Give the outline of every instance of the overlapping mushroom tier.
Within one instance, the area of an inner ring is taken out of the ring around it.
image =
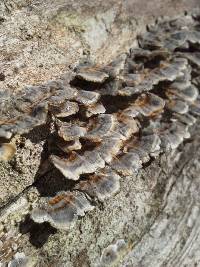
[[[139,37],[139,48],[130,49],[130,53],[120,55],[117,59],[105,66],[94,65],[90,62],[79,65],[72,74],[65,74],[60,80],[52,81],[40,86],[31,86],[16,94],[4,91],[0,92],[1,99],[0,106],[0,136],[4,141],[0,147],[0,159],[10,159],[11,155],[15,150],[10,144],[6,144],[5,139],[9,140],[13,135],[26,133],[35,127],[47,123],[53,124],[49,145],[49,160],[68,180],[77,180],[76,184],[72,190],[67,192],[60,192],[52,199],[45,198],[41,199],[41,206],[33,211],[32,218],[37,222],[49,221],[55,227],[65,229],[79,216],[83,216],[86,211],[92,210],[91,198],[103,201],[118,192],[120,188],[120,179],[125,176],[132,175],[140,169],[151,159],[168,150],[175,149],[186,139],[190,137],[190,128],[195,122],[200,113],[200,98],[199,94],[200,80],[200,30],[199,18],[187,15],[173,20],[162,20],[153,25],[149,26],[148,32]]]

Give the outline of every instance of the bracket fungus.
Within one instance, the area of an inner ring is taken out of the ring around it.
[[[178,121],[186,125],[191,126],[195,124],[197,119],[193,116],[191,114],[185,113],[187,114],[182,114],[174,113],[172,118],[170,119],[173,121]]]
[[[43,203],[40,208],[33,209],[31,216],[34,221],[40,223],[45,222],[49,222],[53,226],[59,229],[69,229],[72,223],[74,223],[78,216],[84,216],[86,212],[91,211],[94,207],[90,203],[87,197],[82,193],[77,191],[67,192],[58,192],[55,197],[51,198],[46,198],[42,199]]]
[[[167,104],[167,108],[173,112],[179,113],[180,114],[184,114],[188,112],[189,108],[188,104],[185,102],[181,100],[177,99],[172,99],[168,101]]]
[[[148,31],[138,38],[138,47],[131,49],[129,53],[120,55],[110,63],[102,66],[90,63],[81,63],[70,75],[66,74],[56,81],[48,81],[41,85],[27,87],[13,95],[10,91],[0,91],[0,135],[1,139],[0,152],[0,159],[10,159],[15,150],[10,143],[12,136],[17,134],[21,135],[40,125],[50,123],[52,127],[47,140],[47,157],[52,164],[52,168],[56,167],[67,180],[76,180],[76,185],[68,192],[60,192],[51,200],[44,199],[45,204],[38,209],[33,209],[32,218],[37,222],[49,221],[55,227],[65,229],[80,215],[81,216],[93,208],[87,197],[95,198],[102,201],[115,194],[119,191],[121,177],[135,174],[148,162],[168,150],[176,149],[185,139],[190,137],[190,129],[200,114],[200,98],[199,94],[200,78],[200,57],[199,53],[200,41],[200,25],[199,18],[191,15],[171,19],[162,19],[149,26]],[[56,149],[52,149],[55,145]]]
[[[96,103],[93,105],[88,106],[86,113],[86,116],[89,117],[93,116],[94,115],[105,113],[106,111],[105,107],[100,103],[96,102],[98,103]]]
[[[109,76],[109,75],[99,68],[94,66],[80,65],[77,69],[76,77],[90,82],[101,83],[105,81]]]
[[[90,82],[97,83],[101,83],[105,82],[108,78],[113,78],[117,77],[124,68],[124,66],[126,58],[126,54],[122,54],[109,64],[105,66],[99,66],[91,63],[81,64],[80,65],[76,67],[76,78],[77,78]]]
[[[120,187],[120,176],[115,173],[111,168],[107,167],[105,169],[101,170],[100,170],[94,174],[88,176],[87,180],[80,181],[75,187],[75,189],[80,190],[88,194],[89,196],[97,198],[99,201],[103,201],[108,198],[114,195],[119,191]]]
[[[129,152],[127,153],[126,153],[121,156],[120,156],[112,162],[112,168],[113,168],[119,173],[125,176],[131,175],[137,172],[138,170],[138,169],[142,168],[142,162],[139,155],[133,152]]]
[[[163,110],[165,105],[165,101],[160,97],[154,94],[150,93],[145,93],[147,94],[143,94],[137,98],[133,104],[124,111],[125,113],[126,114],[132,117],[136,117],[140,114],[141,114],[146,117],[151,117],[163,112]]]
[[[164,81],[172,81],[176,79],[176,77],[180,75],[182,71],[186,69],[187,65],[187,60],[184,58],[175,58],[170,62],[162,62],[159,67],[153,68],[155,69],[150,70],[147,68],[144,73],[139,74],[142,75],[139,82],[137,82],[137,85],[133,86],[126,86],[123,88],[119,89],[119,94],[123,96],[130,96],[134,94],[142,93],[143,92],[152,90],[154,86]]]
[[[85,127],[80,126],[76,125],[74,125],[71,123],[63,122],[65,123],[60,123],[59,122],[60,126],[58,126],[58,135],[66,141],[69,141],[74,140],[81,137],[85,135],[87,131]]]
[[[115,243],[108,246],[108,247],[103,250],[100,260],[99,265],[98,263],[97,267],[111,267],[118,266],[120,263],[121,258],[123,258],[128,252],[130,248],[128,244],[122,239],[118,239]]]
[[[88,126],[90,129],[87,133],[85,137],[92,140],[97,141],[97,142],[101,140],[106,136],[109,136],[114,129],[116,124],[117,124],[117,121],[115,116],[111,114],[100,114],[96,119],[96,121],[93,119],[90,120]]]
[[[77,154],[79,153],[74,152],[71,154],[69,158],[64,159],[59,157],[55,155],[51,155],[50,158],[55,167],[59,169],[61,172],[66,178],[74,180],[78,180],[81,174],[87,173],[91,173],[95,172],[98,168],[102,168],[106,166],[104,161],[96,151],[96,153],[91,151],[87,151],[82,155]]]

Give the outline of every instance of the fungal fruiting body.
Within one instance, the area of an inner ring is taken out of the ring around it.
[[[102,251],[102,253],[99,264],[97,264],[97,267],[110,267],[119,266],[120,261],[125,255],[129,249],[129,247],[127,243],[122,239],[118,239],[116,242],[110,245]]]
[[[48,82],[42,85],[28,87],[14,95],[7,91],[1,91],[0,95],[3,100],[0,104],[0,137],[9,140],[13,135],[26,133],[35,127],[50,122],[54,125],[53,130],[48,136],[49,160],[63,175],[66,179],[76,181],[70,192],[59,192],[52,200],[40,199],[48,202],[38,209],[33,211],[32,218],[38,222],[48,221],[57,228],[67,228],[78,216],[82,216],[91,209],[90,198],[94,198],[99,201],[103,201],[119,192],[120,182],[123,177],[137,173],[145,164],[159,155],[169,150],[175,149],[186,139],[190,137],[190,128],[197,120],[200,113],[200,98],[199,94],[200,80],[200,59],[199,50],[200,46],[199,17],[189,15],[172,19],[160,20],[149,28],[148,32],[139,37],[139,47],[131,49],[129,53],[121,55],[108,65],[100,66],[90,62],[77,66],[73,73],[63,75],[62,79]],[[5,153],[7,145],[1,143],[0,152],[0,158],[9,157]]]
[[[36,222],[41,223],[47,221],[53,225],[55,227],[61,229],[69,229],[70,225],[75,222],[75,221],[78,217],[79,216],[84,216],[86,211],[87,212],[94,208],[84,194],[78,191],[66,192],[62,191],[64,192],[58,192],[56,196],[50,199],[48,198],[45,199],[43,204],[44,205],[39,208],[34,209],[33,213],[32,214],[32,219]]]
[[[9,161],[11,158],[12,160],[12,158],[16,152],[16,148],[14,144],[8,143],[1,143],[0,146],[0,161]]]
[[[75,188],[86,193],[91,197],[96,197],[99,201],[103,201],[118,192],[120,188],[120,176],[116,173],[111,169],[112,168],[107,167],[102,171],[97,172],[93,175],[89,175],[87,180],[84,181],[80,181]]]

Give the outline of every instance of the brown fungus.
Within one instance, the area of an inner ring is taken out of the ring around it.
[[[109,64],[105,66],[99,66],[90,64],[92,63],[80,64],[76,69],[76,77],[80,79],[84,80],[88,82],[98,83],[102,83],[106,81],[109,77],[112,78],[116,78],[124,68],[125,61],[127,56],[125,55],[127,54],[121,54],[121,55],[116,58],[118,59],[116,59]]]
[[[47,118],[47,114],[48,108],[47,110],[47,105],[43,104],[39,104],[38,106],[33,109],[30,113],[24,114],[19,115],[18,117],[14,119],[2,120],[0,122],[0,133],[1,137],[7,138],[12,136],[12,134],[20,134],[27,133],[35,127],[39,125],[45,124]]]
[[[150,71],[147,68],[147,73],[143,74],[144,77],[139,84],[131,87],[132,86],[126,86],[123,88],[119,89],[119,94],[125,96],[130,96],[134,94],[141,93],[145,91],[149,91],[152,90],[153,86],[158,84],[159,82],[166,81],[171,81],[175,80],[177,76],[179,76],[184,69],[186,69],[187,65],[187,60],[184,58],[175,58],[170,62],[162,62],[160,66]]]
[[[163,47],[169,50],[169,51],[173,51],[177,48],[188,47],[188,43],[199,43],[200,41],[200,33],[196,30],[195,29],[196,24],[198,24],[190,17],[189,21],[185,16],[186,19],[179,19],[179,18],[176,20],[177,24],[173,24],[169,21],[162,20],[157,24],[152,27],[150,32],[145,33],[143,36],[140,36],[139,41],[141,47],[147,49],[156,49],[163,48]],[[190,21],[189,23],[187,22]]]
[[[100,97],[100,94],[96,92],[92,92],[83,90],[79,90],[75,98],[76,101],[86,106],[90,106],[94,104],[96,104]]]
[[[67,115],[65,116],[69,116],[69,113],[73,114],[78,111],[78,107],[76,103],[66,102],[66,100],[74,100],[77,95],[77,89],[71,88],[69,84],[67,86],[64,81],[60,79],[61,80],[46,82],[48,83],[38,86],[31,86],[24,88],[24,90],[20,91],[15,94],[10,93],[9,95],[7,92],[6,97],[2,96],[3,101],[0,102],[0,114],[1,118],[0,123],[0,136],[8,139],[14,134],[20,134],[27,133],[35,127],[46,123],[47,115],[49,110],[61,117]]]
[[[145,93],[147,94],[143,94],[136,99],[128,108],[123,111],[123,115],[124,114],[127,116],[133,117],[137,117],[140,113],[141,114],[146,117],[152,117],[159,114],[160,113],[162,113],[165,105],[165,101],[160,97],[154,94],[150,93]]]
[[[135,138],[129,140],[124,148],[124,152],[126,153],[130,153],[137,154],[137,157],[138,155],[140,161],[137,160],[138,162],[137,166],[140,167],[140,162],[145,163],[149,161],[150,160],[150,156],[157,156],[155,155],[159,154],[160,150],[161,141],[158,135],[154,133],[155,134],[146,135],[142,136],[142,138],[141,139]],[[134,169],[137,170],[137,169],[138,168]]]
[[[31,217],[34,221],[38,223],[49,222],[53,226],[59,229],[65,229],[65,230],[69,229],[71,225],[73,225],[78,218],[84,216],[86,212],[93,210],[94,207],[91,205],[87,197],[82,193],[77,191],[67,192],[58,192],[55,197],[49,198],[43,198],[41,206],[38,208],[33,209],[32,214],[31,212]]]
[[[77,103],[75,102],[66,101],[66,102],[57,105],[53,104],[50,104],[49,102],[49,111],[58,118],[64,118],[72,115],[77,113],[79,111],[79,107]]]
[[[101,140],[106,136],[109,136],[113,131],[117,122],[116,118],[114,115],[110,114],[100,114],[98,117],[89,121],[88,128],[91,130],[88,130],[86,136],[85,134],[85,138],[90,139],[97,142]]]
[[[109,76],[108,74],[99,68],[95,66],[87,66],[81,65],[83,66],[78,66],[76,72],[76,77],[77,77],[84,80],[91,82],[101,83],[105,81]]]
[[[166,126],[164,126],[165,130],[160,132],[159,136],[161,140],[161,146],[164,150],[165,151],[171,149],[175,149],[182,143],[184,139],[186,139],[190,137],[189,128],[188,130],[188,125],[184,124],[183,124],[180,122],[174,122],[170,124],[169,124]]]
[[[66,178],[74,180],[78,180],[81,174],[93,173],[94,172],[98,169],[105,167],[105,163],[97,151],[86,151],[83,155],[77,154],[79,153],[74,152],[67,158],[62,158],[55,155],[51,155],[50,158],[51,161],[57,169],[61,170],[60,171]]]
[[[110,78],[117,78],[120,74],[120,72],[124,70],[125,64],[125,63],[127,56],[126,54],[122,54],[120,55],[119,55],[116,59],[106,66],[104,67],[103,68],[106,73],[108,73]]]
[[[99,201],[103,201],[108,198],[114,195],[119,191],[120,187],[120,176],[115,173],[111,168],[107,167],[105,169],[98,171],[94,174],[89,176],[86,181],[81,181],[76,185],[75,189],[77,189],[87,193],[89,196],[97,198]]]
[[[47,123],[51,126],[47,151],[54,166],[68,179],[77,180],[75,188],[84,192],[61,192],[49,202],[45,198],[46,204],[32,213],[33,219],[38,222],[48,221],[57,228],[66,229],[79,215],[83,216],[85,210],[90,210],[91,206],[85,194],[102,201],[115,194],[119,188],[119,174],[125,176],[134,174],[146,163],[167,150],[176,149],[184,140],[190,136],[190,128],[196,121],[196,117],[200,115],[200,101],[198,88],[200,84],[199,61],[199,46],[200,42],[199,21],[190,16],[175,19],[160,19],[155,25],[151,25],[148,32],[139,38],[140,48],[132,49],[130,53],[121,55],[107,65],[101,66],[89,64],[80,65],[72,75],[64,74],[62,78],[55,81],[49,81],[44,84],[36,86],[30,86],[14,94],[10,91],[0,91],[0,136],[4,140],[0,147],[0,157],[10,158],[12,151],[7,154],[6,150],[5,139],[9,139],[15,134],[22,134],[27,133],[35,127]],[[83,208],[81,202],[85,203]]]
[[[94,104],[90,106],[87,107],[86,113],[86,117],[90,117],[94,115],[105,113],[106,111],[105,106],[104,108],[103,104],[99,103],[95,103],[97,104]]]
[[[195,64],[199,69],[200,65],[200,53],[198,52],[189,52],[185,53],[178,53],[182,56],[180,57],[184,57],[188,59],[188,61],[192,63],[193,64]]]
[[[129,152],[128,152],[117,158],[112,162],[112,168],[116,170],[116,171],[124,176],[131,175],[132,175],[137,172],[141,167],[142,169],[142,162],[139,155],[135,153]]]
[[[60,125],[58,127],[58,135],[66,141],[70,141],[76,139],[80,137],[82,137],[86,134],[87,130],[85,127],[79,126],[75,124],[75,125],[72,123],[62,122],[64,123],[60,123]]]

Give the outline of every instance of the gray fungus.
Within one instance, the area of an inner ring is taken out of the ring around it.
[[[49,162],[62,173],[66,179],[77,181],[70,191],[59,192],[52,198],[42,197],[39,206],[33,209],[31,216],[34,221],[39,223],[46,222],[59,229],[68,229],[79,216],[83,216],[94,208],[92,200],[103,201],[116,194],[120,189],[120,181],[123,177],[136,173],[148,162],[167,150],[175,149],[186,139],[190,137],[190,127],[196,122],[196,117],[200,115],[200,99],[199,95],[200,79],[200,32],[198,31],[200,24],[198,17],[186,16],[171,20],[167,19],[159,21],[150,27],[146,33],[139,37],[139,47],[131,49],[129,53],[121,55],[108,65],[102,66],[88,62],[77,66],[73,73],[63,75],[59,80],[49,81],[45,84],[36,86],[30,86],[14,94],[8,91],[0,91],[1,98],[0,107],[0,136],[4,141],[0,146],[0,160],[9,160],[14,155],[15,147],[10,142],[13,136],[26,134],[35,127],[40,125],[51,124],[51,132],[49,138]],[[119,242],[108,249],[112,251],[110,257],[116,258]],[[100,266],[108,259],[103,254]],[[57,153],[54,153],[53,147],[57,147]]]

